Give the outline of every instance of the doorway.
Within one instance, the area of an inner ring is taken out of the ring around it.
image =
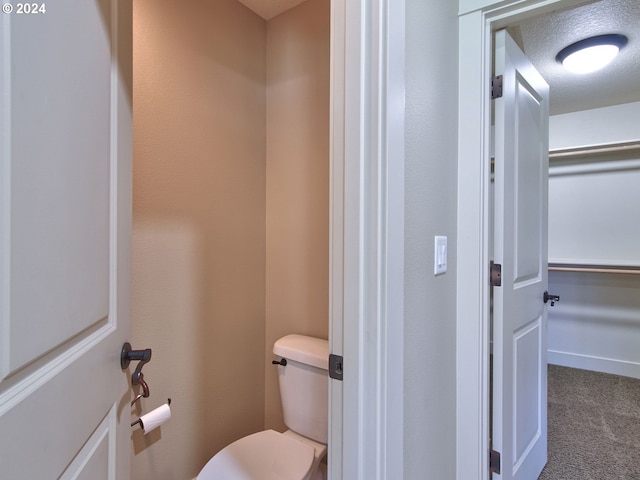
[[[460,51],[469,56],[460,64],[459,103],[462,109],[459,124],[459,143],[459,191],[458,214],[459,242],[458,285],[458,413],[458,478],[488,478],[488,408],[489,358],[488,351],[490,302],[488,282],[489,274],[490,217],[489,210],[489,151],[490,107],[487,97],[491,68],[491,32],[523,20],[548,13],[554,10],[565,10],[592,2],[564,1],[528,1],[518,5],[499,5],[495,2],[485,2],[482,8],[474,9],[461,4],[460,31]]]
[[[166,1],[134,2],[134,121],[133,318],[134,343],[154,347],[154,360],[147,375],[154,397],[141,401],[141,408],[153,408],[159,398],[172,396],[174,408],[183,408],[180,420],[166,425],[161,436],[136,436],[132,476],[146,478],[163,475],[192,479],[213,455],[235,440],[266,428],[284,430],[275,367],[271,364],[274,340],[291,332],[327,339],[329,116],[329,0],[308,0],[268,21],[235,0],[191,1],[186,5]],[[168,353],[177,350],[186,353],[177,357]]]
[[[639,87],[629,84],[637,75],[628,76],[627,71],[639,68],[631,42],[610,65],[598,72],[580,76],[572,74],[565,83],[560,76],[567,73],[553,58],[560,49],[576,40],[613,31],[632,36],[640,11],[631,1],[603,0],[518,21],[507,28],[526,52],[551,81],[549,202],[549,291],[560,296],[562,300],[549,310],[547,351],[549,363],[574,369],[549,368],[555,378],[561,371],[569,378],[597,371],[638,378],[639,357],[635,347],[640,339],[637,319],[640,303],[633,293],[639,287],[637,242],[640,237],[640,227],[632,220],[640,215],[639,203],[635,192],[640,181],[638,133],[627,128],[627,124],[637,124]],[[558,396],[558,388],[552,388],[549,401],[549,468],[545,471],[558,473],[559,464],[568,453],[599,469],[608,461],[587,448],[573,452],[558,446],[568,444],[578,426],[570,429],[565,416],[556,426],[557,410],[568,404]],[[627,434],[611,423],[607,426],[610,436],[596,428],[587,436],[604,449],[612,437],[617,442]],[[609,89],[596,86],[605,79],[616,79]],[[588,425],[588,408],[584,408],[580,426]],[[624,397],[624,388],[618,395],[633,406],[633,396]],[[620,413],[613,407],[605,417],[616,418]],[[593,396],[597,396],[598,382],[592,382]],[[615,450],[620,452],[627,451],[624,441]],[[619,378],[620,384],[633,383],[631,379]],[[628,421],[630,429],[636,422],[631,416]],[[607,398],[602,398],[602,405],[611,405]],[[634,468],[631,459],[625,467]],[[565,440],[557,442],[560,433]]]

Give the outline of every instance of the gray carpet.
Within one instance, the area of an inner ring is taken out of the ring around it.
[[[538,480],[587,480],[628,479],[640,480],[640,380],[608,374],[550,365],[548,379],[548,462]]]

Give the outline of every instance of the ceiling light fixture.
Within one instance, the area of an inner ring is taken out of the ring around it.
[[[589,73],[600,69],[612,61],[619,51],[627,42],[627,37],[619,34],[607,34],[584,39],[570,45],[561,50],[556,56],[556,60],[569,70],[575,73]]]

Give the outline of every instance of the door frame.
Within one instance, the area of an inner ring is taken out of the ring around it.
[[[492,31],[507,27],[510,23],[560,8],[568,8],[590,2],[588,0],[459,0],[458,159],[458,195],[457,228],[458,233],[457,290],[456,389],[457,395],[456,453],[457,480],[489,480],[489,369],[490,291],[489,280],[491,206],[489,200],[491,151],[491,103],[489,92],[492,69]]]
[[[404,84],[405,0],[332,0],[331,4],[330,223],[330,267],[329,338],[330,352],[344,357],[344,381],[330,380],[329,395],[329,479],[336,480],[394,479],[403,477],[403,376],[404,222]]]

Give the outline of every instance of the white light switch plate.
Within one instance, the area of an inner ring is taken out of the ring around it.
[[[434,275],[440,275],[446,273],[447,269],[447,236],[434,236]]]

